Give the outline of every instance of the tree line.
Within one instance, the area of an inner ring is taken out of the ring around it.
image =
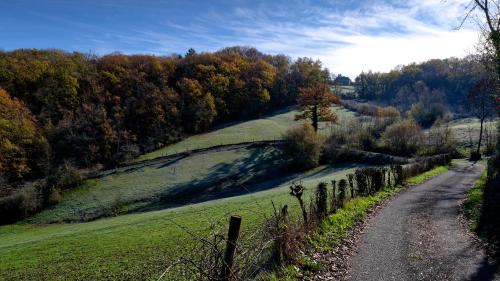
[[[268,112],[294,104],[301,88],[314,84],[328,82],[330,78],[328,70],[322,67],[321,62],[306,58],[300,58],[295,61],[284,55],[267,55],[253,48],[239,47],[230,47],[211,53],[198,53],[191,49],[184,55],[157,56],[147,55],[127,55],[116,53],[100,56],[75,52],[71,53],[58,50],[46,50],[26,49],[0,53],[0,178],[5,184],[45,176],[69,162],[78,167],[90,167],[98,164],[113,165],[140,154],[179,140],[189,135],[203,132],[218,124],[262,116]]]
[[[465,58],[434,59],[421,63],[415,63],[399,67],[387,73],[375,72],[362,72],[355,80],[355,87],[359,98],[372,101],[374,100],[397,106],[401,110],[410,110],[412,106],[425,107],[432,111],[441,111],[446,107],[457,113],[467,113],[467,98],[470,91],[482,76],[484,76],[484,67],[475,56],[470,56]],[[415,112],[419,108],[414,108]]]

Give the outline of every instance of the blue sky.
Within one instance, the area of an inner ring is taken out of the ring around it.
[[[184,54],[190,47],[200,51],[214,51],[223,47],[236,45],[253,46],[264,52],[275,54],[283,53],[294,58],[305,56],[319,59],[334,73],[342,73],[354,77],[363,70],[387,71],[400,64],[423,61],[431,58],[460,57],[473,52],[477,34],[470,25],[455,31],[465,11],[466,0],[353,1],[317,0],[252,0],[215,0],[211,1],[149,0],[0,0],[0,48],[6,50],[21,48],[54,48],[72,51],[94,52],[100,55],[116,51],[124,53],[147,53],[161,55],[176,53]]]

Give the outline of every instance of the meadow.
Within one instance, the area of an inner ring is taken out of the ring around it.
[[[342,177],[353,170],[357,165],[322,166],[305,173],[285,172],[281,170],[282,157],[275,147],[245,147],[219,150],[137,166],[126,167],[99,178],[87,180],[78,188],[64,192],[60,203],[38,214],[19,223],[0,227],[0,280],[35,280],[41,276],[45,279],[57,280],[78,279],[154,279],[170,264],[198,242],[194,237],[202,237],[210,232],[210,227],[214,222],[224,227],[231,213],[243,216],[243,232],[253,232],[272,215],[272,202],[278,206],[289,205],[292,212],[298,212],[299,208],[295,198],[289,195],[289,184],[300,180],[307,188],[306,197],[308,201],[314,187],[320,182]],[[140,158],[151,159],[161,155],[171,154],[183,149],[205,148],[214,145],[280,138],[287,129],[299,123],[293,120],[297,111],[289,110],[261,119],[233,124],[205,134],[195,136]],[[340,117],[354,115],[342,109],[336,109]],[[321,130],[326,134],[329,125],[321,123]]]
[[[200,203],[177,208],[124,215],[83,223],[65,224],[34,224],[22,223],[0,227],[0,280],[35,280],[41,277],[52,280],[132,279],[147,280],[157,278],[165,268],[186,252],[196,241],[192,236],[208,235],[211,223],[220,223],[223,228],[230,214],[237,214],[243,217],[243,233],[255,231],[272,213],[272,202],[278,206],[287,204],[293,212],[299,210],[296,199],[289,195],[289,184],[293,181],[301,181],[307,188],[307,199],[318,182],[341,178],[351,171],[350,167],[341,167],[322,166],[303,174],[297,174],[273,189],[250,194]]]

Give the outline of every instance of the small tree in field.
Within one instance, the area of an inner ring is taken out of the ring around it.
[[[289,158],[291,166],[296,169],[305,170],[318,166],[320,155],[322,142],[320,136],[316,133],[311,125],[307,124],[303,124],[303,125],[293,128],[287,131],[284,136],[284,152],[286,157]]]
[[[299,109],[301,113],[295,116],[295,120],[310,119],[315,132],[318,130],[318,123],[321,121],[326,121],[335,122],[337,118],[336,114],[331,110],[331,106],[340,102],[339,96],[332,94],[330,86],[324,83],[319,83],[308,87],[300,88],[298,99]]]

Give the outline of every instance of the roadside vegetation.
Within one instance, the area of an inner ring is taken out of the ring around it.
[[[425,182],[435,177],[436,176],[449,170],[451,168],[448,166],[440,166],[435,168],[434,168],[419,175],[413,177],[407,180],[407,183],[417,185]]]
[[[484,191],[487,181],[487,171],[484,171],[479,180],[475,183],[473,188],[469,192],[466,200],[464,204],[464,209],[465,215],[469,221],[469,226],[472,231],[479,231],[479,226],[482,206],[483,206],[484,195]]]

